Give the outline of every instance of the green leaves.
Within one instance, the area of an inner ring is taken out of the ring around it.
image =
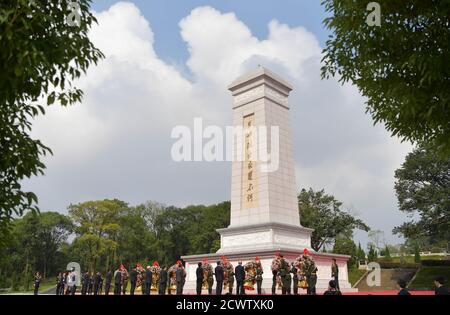
[[[369,227],[362,221],[354,217],[349,213],[341,210],[342,203],[330,195],[327,195],[324,190],[315,192],[310,188],[308,191],[303,188],[298,196],[299,208],[302,225],[314,229],[311,239],[311,245],[314,250],[319,251],[324,244],[329,241],[334,241],[338,235],[344,235],[348,237],[352,237],[352,233],[355,228],[368,231]]]
[[[350,82],[356,85],[363,96],[367,97],[367,113],[371,114],[375,123],[383,123],[393,136],[398,136],[404,141],[409,141],[421,144],[430,144],[445,156],[450,156],[450,65],[448,61],[450,57],[450,6],[448,0],[408,0],[382,1],[381,6],[381,27],[370,27],[365,23],[367,2],[346,0],[323,0],[322,3],[331,15],[324,20],[324,24],[332,33],[323,52],[322,78],[337,77],[341,83]]]
[[[432,238],[435,242],[442,241],[450,242],[450,158],[443,158],[436,153],[433,149],[423,147],[419,147],[409,154],[401,167],[395,173],[396,182],[395,189],[400,210],[409,214],[419,213],[419,219],[415,221],[410,221],[394,228],[393,232],[397,234],[402,234],[405,238],[414,239],[426,236]]]
[[[12,215],[20,216],[28,209],[38,210],[36,194],[22,191],[19,183],[26,178],[43,174],[45,167],[40,158],[52,151],[39,141],[30,136],[33,118],[40,114],[45,114],[44,104],[39,104],[40,99],[48,105],[58,103],[64,106],[74,104],[81,101],[83,93],[74,86],[75,80],[85,73],[92,63],[96,64],[104,55],[92,45],[87,35],[90,28],[96,21],[89,9],[91,0],[79,0],[83,23],[78,27],[71,27],[65,22],[69,12],[66,0],[34,1],[31,5],[29,0],[2,0],[0,7],[0,173],[0,238],[5,233]]]

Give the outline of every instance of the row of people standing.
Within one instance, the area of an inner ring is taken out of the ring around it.
[[[236,278],[236,295],[245,295],[245,289],[244,285],[245,277],[246,273],[241,261],[238,262],[238,266],[232,271],[225,272],[220,261],[217,261],[217,264],[214,270],[215,271],[209,270],[206,275],[207,279],[206,280],[208,294],[211,295],[213,291],[214,281],[214,276],[216,281],[216,295],[222,295],[225,277],[227,276],[228,290],[227,294],[232,294],[235,280]],[[196,292],[198,296],[202,294],[203,285],[205,281],[205,274],[203,264],[202,262],[199,262],[196,271]],[[262,273],[260,282],[262,283]]]
[[[244,282],[246,278],[246,272],[240,260],[234,271],[228,270],[226,273],[222,266],[221,261],[217,261],[214,271],[211,269],[205,274],[202,262],[199,262],[196,271],[196,291],[197,295],[201,295],[206,276],[206,281],[208,294],[212,295],[215,276],[216,283],[216,294],[221,296],[225,277],[227,277],[228,289],[227,294],[232,294],[235,280],[236,280],[236,295],[245,295]],[[275,296],[279,278],[281,282],[282,295],[298,295],[299,282],[298,271],[294,264],[288,267],[288,262],[284,259],[282,255],[279,255],[280,263],[280,268],[272,271],[273,275],[272,294]],[[305,275],[307,295],[316,295],[317,272],[318,270],[314,263],[306,269]],[[332,267],[333,289],[339,290],[339,270],[335,259],[332,260]],[[257,294],[262,295],[263,272],[262,268],[256,268],[255,281]]]
[[[74,267],[69,271],[61,272],[57,275],[56,280],[56,295],[75,295],[77,288],[78,275],[77,274]],[[36,291],[35,294],[37,294]]]
[[[103,282],[103,278],[100,272],[92,273],[86,272],[83,276],[81,280],[81,294],[84,295],[98,295],[102,294]]]

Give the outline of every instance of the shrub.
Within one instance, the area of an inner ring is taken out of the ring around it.
[[[421,263],[424,266],[450,266],[450,260],[438,260],[432,259],[434,260],[429,259],[431,260],[422,260]]]

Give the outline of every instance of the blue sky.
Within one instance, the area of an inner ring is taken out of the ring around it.
[[[322,21],[326,17],[324,7],[320,5],[321,0],[286,0],[280,1],[266,0],[168,0],[135,0],[130,2],[134,3],[149,22],[152,29],[155,34],[155,50],[162,60],[182,66],[188,57],[187,48],[180,35],[179,21],[188,15],[195,8],[202,6],[210,6],[224,13],[232,12],[251,29],[253,35],[261,40],[267,37],[268,31],[268,24],[272,19],[276,19],[280,22],[291,27],[303,26],[315,35],[323,48],[329,33],[324,27]],[[114,0],[94,0],[92,8],[96,11],[101,11],[105,10],[118,1]]]

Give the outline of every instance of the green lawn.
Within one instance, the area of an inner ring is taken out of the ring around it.
[[[422,266],[413,282],[408,286],[409,288],[422,289],[434,289],[434,278],[437,276],[443,276],[450,281],[450,266]]]
[[[45,279],[43,280],[42,280],[39,288],[39,292],[43,292],[48,289],[53,287],[56,285],[54,279]],[[4,292],[0,293],[2,294],[21,293],[33,293],[34,291],[33,283],[32,285],[31,283],[28,291],[27,291],[22,287],[19,288],[19,290]]]
[[[352,286],[363,276],[366,271],[366,270],[353,269],[349,269],[348,272],[349,281]]]

